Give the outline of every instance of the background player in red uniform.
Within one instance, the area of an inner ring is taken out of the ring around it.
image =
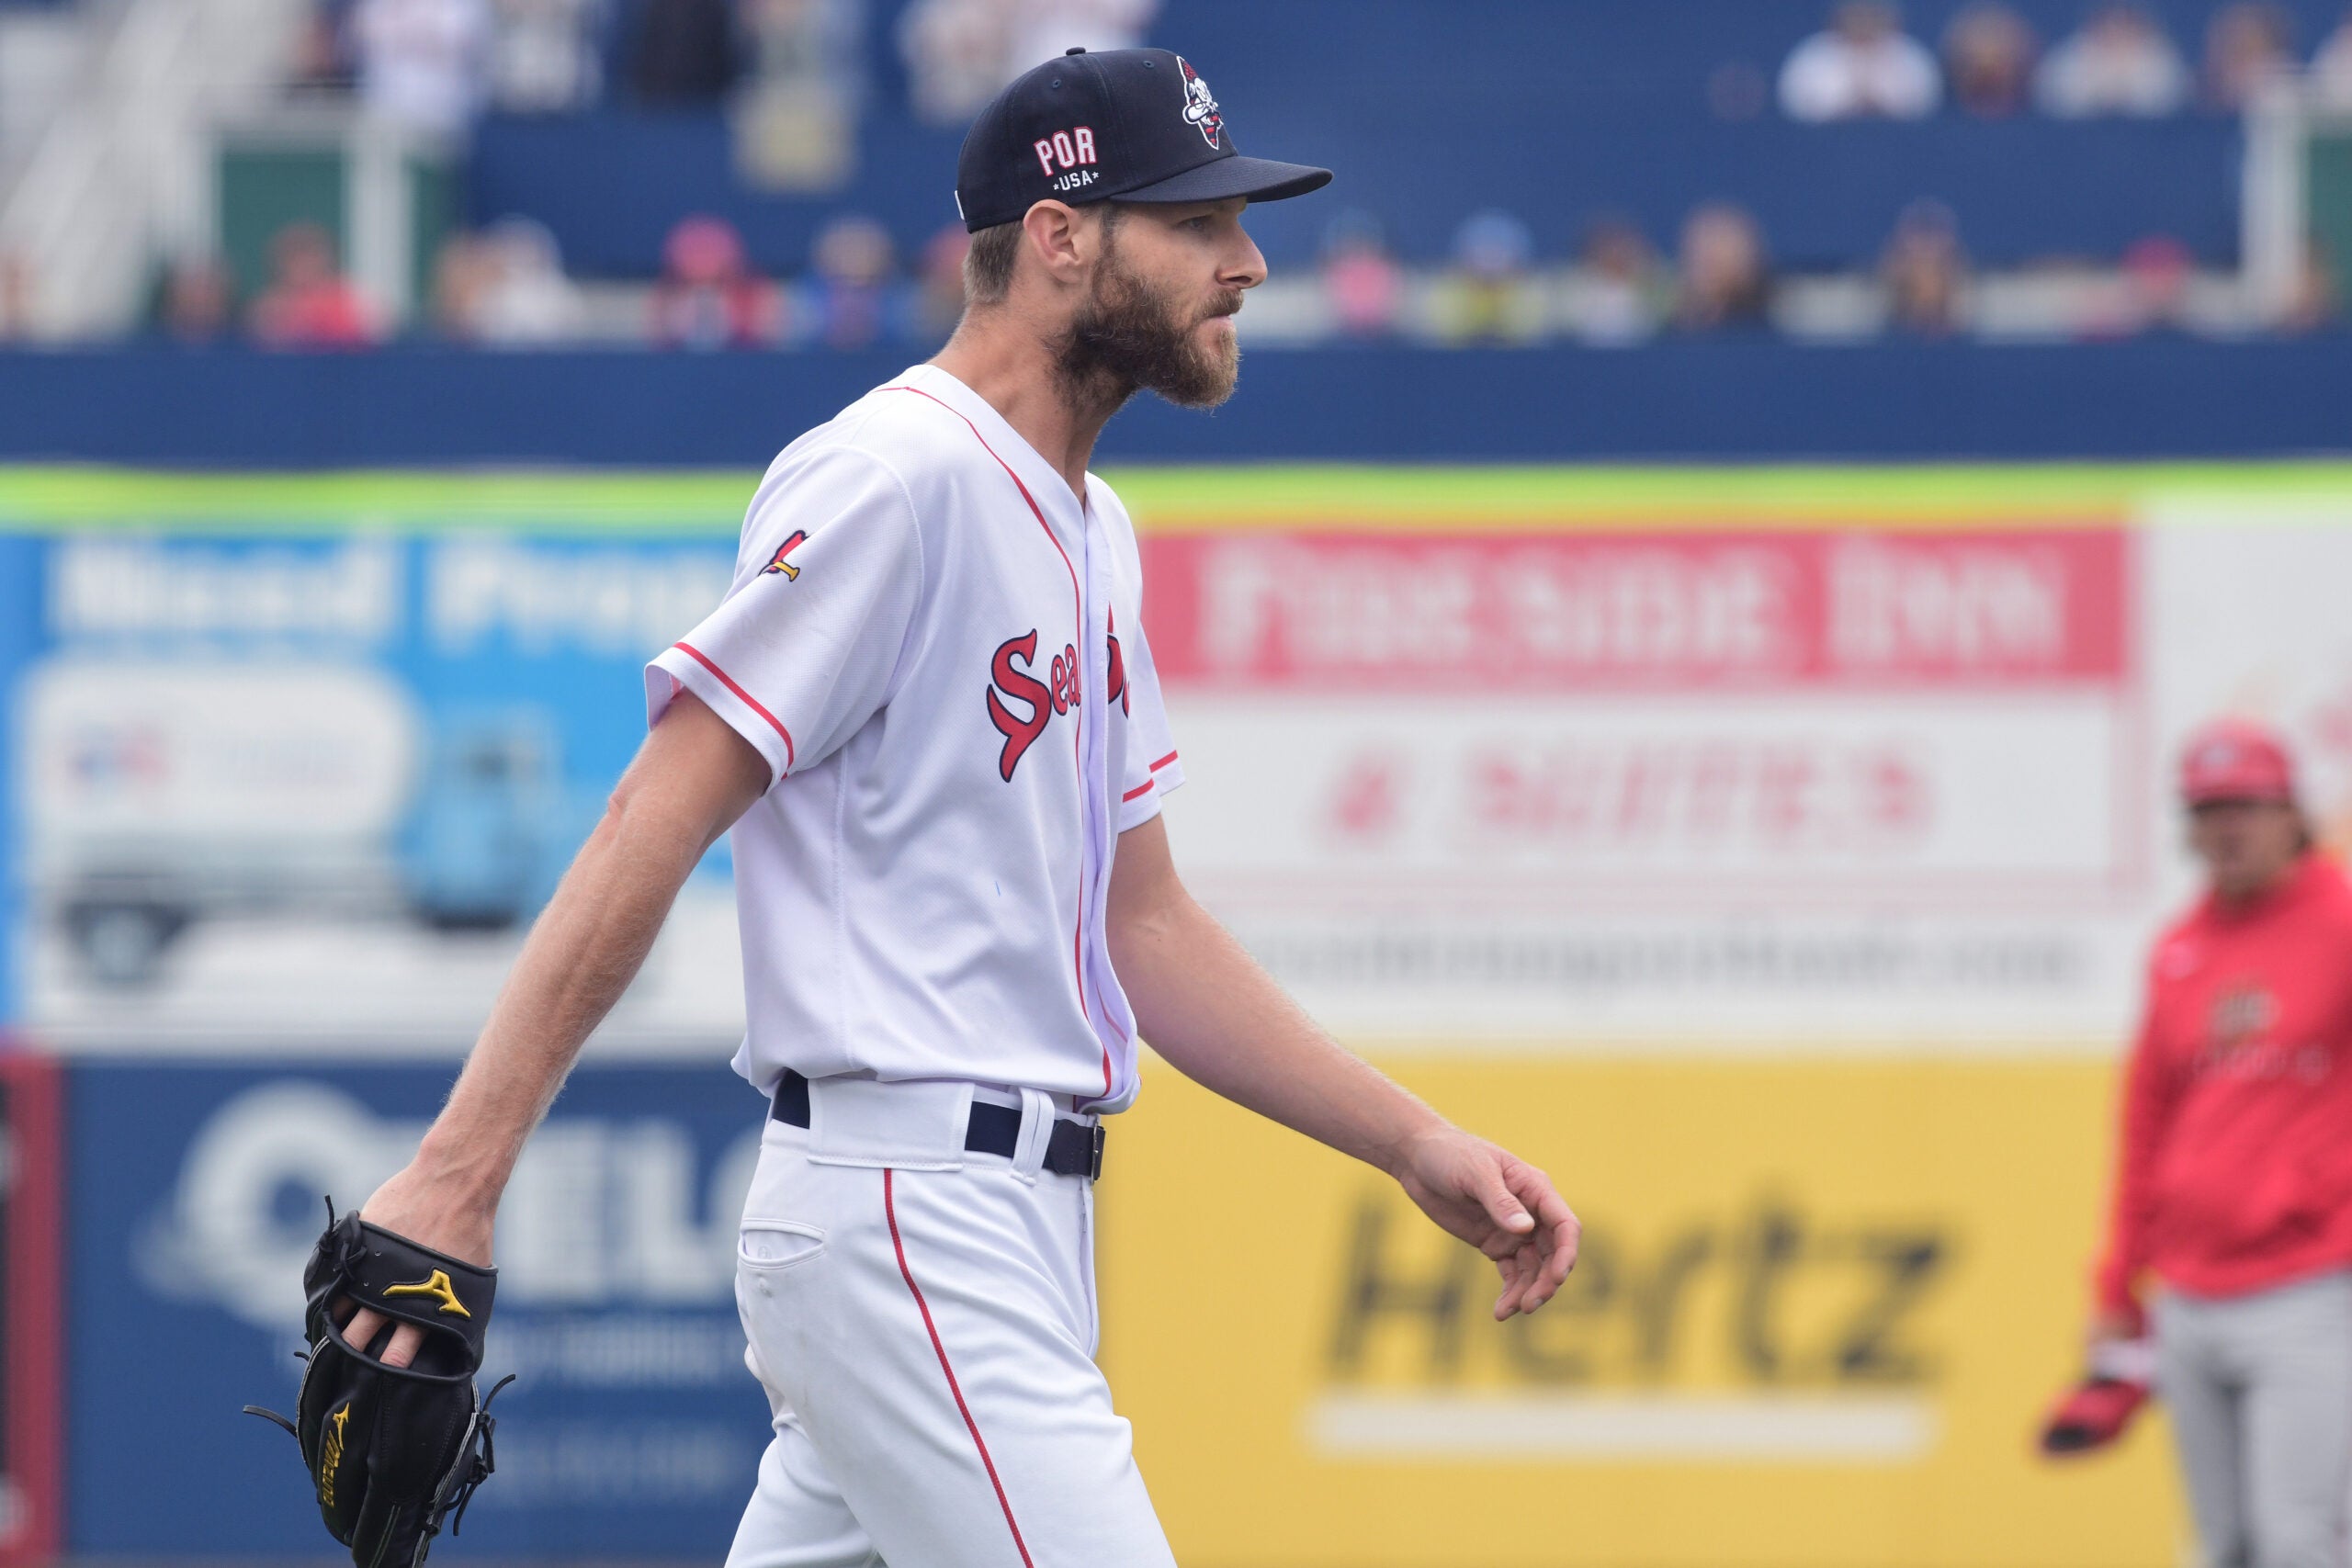
[[[2315,852],[2284,741],[2261,725],[2225,720],[2194,735],[2183,755],[2181,783],[2192,849],[2208,872],[2207,893],[2158,939],[2152,958],[2143,1025],[2129,1066],[2110,1235],[2098,1274],[2094,1350],[2154,1330],[2158,1384],[2170,1411],[2205,1560],[2215,1568],[2341,1568],[2347,1489],[2352,1489],[2352,887],[2335,863]],[[2141,1286],[2147,1274],[2160,1286],[2143,1314]]]

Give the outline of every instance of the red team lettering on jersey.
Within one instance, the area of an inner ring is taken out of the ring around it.
[[[1023,756],[1055,717],[1077,710],[1081,699],[1082,686],[1076,649],[1069,645],[1052,657],[1043,682],[1021,667],[1035,668],[1039,633],[1034,629],[998,646],[991,661],[992,682],[984,696],[991,722],[1004,739],[999,760],[1000,777],[1010,784]],[[1106,702],[1116,704],[1124,715],[1131,711],[1125,662],[1116,636],[1108,637]],[[1007,698],[1028,708],[1027,717],[1021,716],[1006,705]]]

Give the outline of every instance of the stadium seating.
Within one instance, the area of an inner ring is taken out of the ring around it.
[[[1794,125],[1767,108],[1756,118],[1725,121],[1709,108],[1708,81],[1727,65],[1766,79],[1827,9],[1819,0],[1685,0],[1668,7],[1586,0],[1490,0],[1439,7],[1380,0],[1289,0],[1272,6],[1170,0],[1151,39],[1190,52],[1227,103],[1242,146],[1332,163],[1342,175],[1328,200],[1260,214],[1257,231],[1277,261],[1311,256],[1329,218],[1345,205],[1372,214],[1408,259],[1437,260],[1464,216],[1487,206],[1516,211],[1532,225],[1541,255],[1567,256],[1596,217],[1623,215],[1665,244],[1694,202],[1728,197],[1756,211],[1779,263],[1804,270],[1869,265],[1906,202],[1930,197],[1951,207],[1971,255],[1995,266],[2054,256],[2111,259],[2138,239],[2166,234],[2216,265],[2234,259],[2241,133],[2234,118],[2199,111],[2152,122],[1980,121],[1951,110],[1917,124]],[[839,192],[820,197],[763,196],[735,177],[727,124],[718,111],[644,113],[616,103],[574,117],[488,119],[472,155],[470,210],[481,220],[520,212],[549,223],[574,271],[621,277],[652,273],[668,227],[687,212],[715,211],[739,225],[760,267],[795,273],[823,219],[849,209],[879,217],[910,249],[954,216],[946,192],[957,136],[910,122],[892,39],[898,4],[880,3],[869,17],[873,83],[855,168]],[[2151,7],[2192,60],[2220,0],[2167,0]],[[2048,43],[2079,24],[2077,0],[2030,0],[2018,6]],[[2305,51],[2339,17],[2324,0],[2290,6]],[[1959,0],[1907,7],[1909,30],[1933,43]],[[624,12],[612,48],[627,47]]]

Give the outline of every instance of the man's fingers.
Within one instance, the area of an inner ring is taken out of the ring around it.
[[[339,1325],[346,1341],[355,1348],[364,1350],[389,1320],[371,1309],[358,1308],[346,1298],[336,1304]],[[345,1307],[354,1308],[347,1316],[341,1315]]]
[[[356,1308],[344,1316],[345,1310],[355,1306],[347,1298],[337,1301],[334,1310],[346,1342],[364,1352],[391,1320],[372,1309]],[[399,1325],[379,1357],[388,1365],[405,1368],[412,1365],[424,1339],[424,1330],[413,1325]]]
[[[411,1366],[424,1340],[424,1330],[413,1325],[403,1324],[395,1332],[381,1359],[387,1365],[402,1368]]]
[[[1512,1190],[1500,1165],[1497,1162],[1487,1166],[1481,1174],[1478,1194],[1479,1201],[1492,1222],[1515,1236],[1522,1236],[1535,1228],[1536,1222]]]

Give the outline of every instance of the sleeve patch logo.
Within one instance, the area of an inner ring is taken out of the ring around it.
[[[445,1269],[435,1269],[424,1280],[404,1284],[394,1284],[384,1287],[380,1293],[385,1297],[413,1295],[431,1297],[440,1302],[439,1313],[470,1318],[471,1314],[459,1302],[447,1273]]]
[[[786,558],[797,548],[806,542],[808,536],[805,531],[796,531],[783,543],[762,570],[761,575],[782,574],[789,581],[797,581],[801,569],[789,563]]]

